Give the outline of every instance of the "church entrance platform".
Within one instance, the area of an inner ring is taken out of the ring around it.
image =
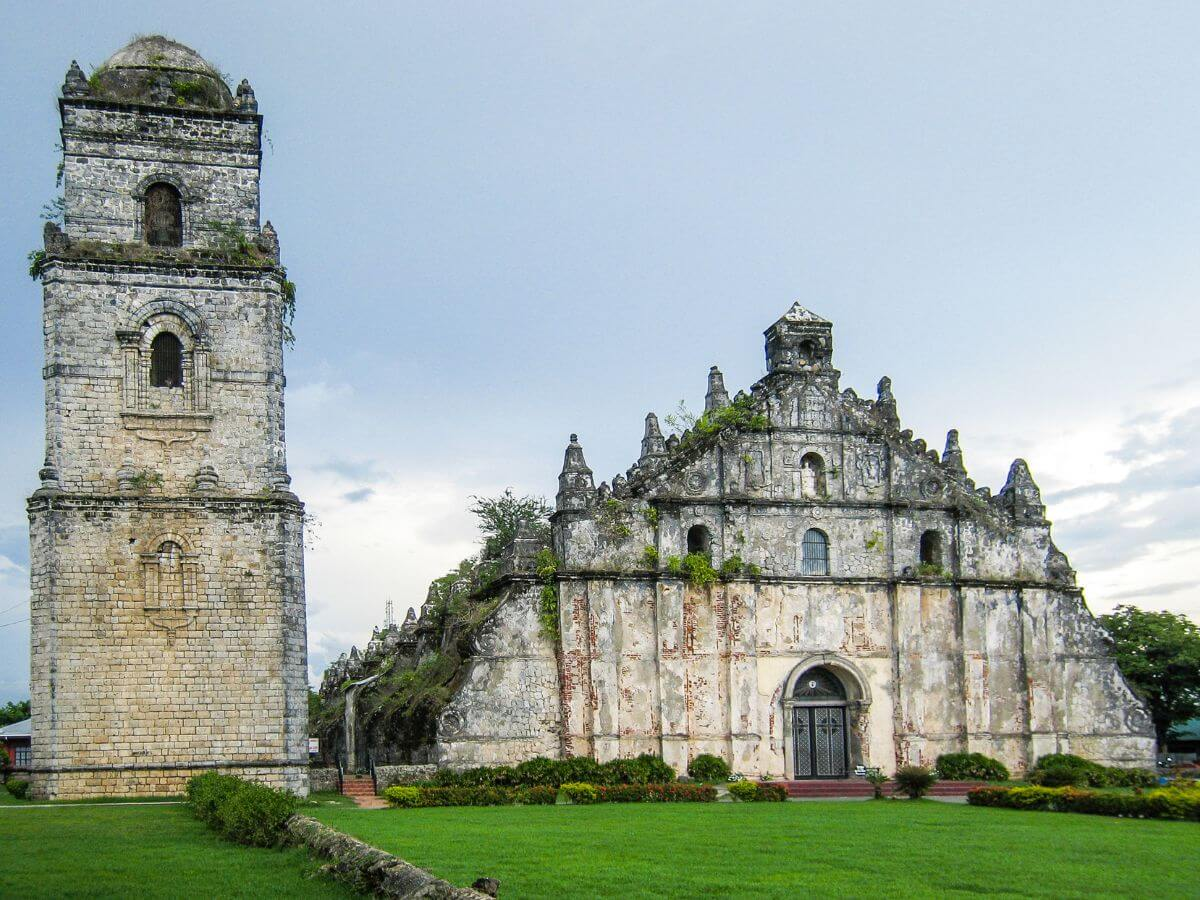
[[[787,791],[789,799],[831,799],[869,797],[873,796],[873,787],[862,778],[845,779],[799,780],[764,782],[784,787]],[[939,781],[934,784],[927,795],[931,797],[965,797],[968,792],[974,788],[986,786],[985,782],[969,781]],[[895,786],[894,782],[889,780],[882,788],[884,796],[891,796]]]

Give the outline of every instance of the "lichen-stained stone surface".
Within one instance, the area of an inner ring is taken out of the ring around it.
[[[648,416],[639,461],[597,488],[576,435],[567,448],[553,523],[560,634],[547,637],[532,614],[534,582],[501,581],[505,592],[465,677],[440,720],[436,756],[441,764],[515,763],[536,754],[593,755],[602,760],[657,752],[682,772],[697,753],[717,753],[748,776],[807,777],[840,753],[843,768],[933,763],[945,751],[976,751],[997,757],[1019,773],[1047,752],[1073,752],[1110,765],[1147,766],[1154,760],[1153,728],[1116,666],[1108,637],[1088,612],[1066,557],[1054,545],[1037,486],[1023,460],[1014,461],[1004,488],[995,496],[968,478],[957,431],[951,431],[941,454],[902,429],[890,380],[883,378],[873,402],[839,389],[830,323],[797,305],[767,331],[768,375],[732,400],[717,369],[710,372],[705,415],[688,433],[663,438],[655,415]],[[805,688],[831,676],[837,696],[809,697]],[[689,551],[711,560],[710,577],[686,569]]]
[[[278,261],[278,240],[269,223],[259,226],[260,119],[248,83],[233,94],[193,51],[160,37],[140,38],[111,58],[91,84],[73,64],[62,89],[64,225],[47,225],[40,270],[44,291],[46,454],[40,489],[31,497],[33,792],[43,798],[178,793],[190,775],[215,768],[307,793],[307,705],[302,505],[290,490],[285,457],[282,346],[289,287]],[[202,80],[212,96],[196,94]]]

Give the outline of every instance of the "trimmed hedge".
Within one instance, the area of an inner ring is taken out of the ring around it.
[[[970,805],[1040,811],[1067,812],[1124,817],[1178,819],[1200,821],[1200,788],[1172,786],[1143,793],[1128,794],[1099,792],[1069,787],[992,787],[976,788],[968,793],[967,800]]]
[[[27,799],[30,785],[30,781],[19,779],[10,779],[4,784],[8,791],[13,797],[22,800]]]
[[[716,788],[710,785],[671,782],[664,784],[641,784],[597,786],[597,802],[715,802],[717,798]]]
[[[698,781],[712,783],[724,782],[728,781],[731,771],[730,766],[720,757],[710,754],[701,754],[692,759],[688,766],[688,775]]]
[[[730,783],[729,792],[735,800],[747,802],[781,802],[787,799],[786,789],[778,785],[765,784],[747,780]]]
[[[1048,754],[1040,758],[1028,775],[1028,780],[1035,785],[1050,787],[1074,786],[1107,787],[1150,787],[1157,783],[1157,774],[1148,770],[1108,767],[1072,754]]]
[[[938,756],[935,768],[941,779],[948,780],[968,780],[1005,781],[1010,778],[1010,772],[1002,762],[981,753],[949,753]]]
[[[283,844],[285,822],[296,812],[299,802],[297,797],[289,792],[231,776],[211,772],[189,779],[186,794],[196,816],[229,840],[253,846],[272,847]]]
[[[480,786],[473,787],[397,786],[386,789],[382,795],[392,806],[405,808],[449,806],[550,805],[556,803],[559,797],[576,804],[587,804],[603,802],[711,802],[716,800],[716,789],[711,786],[670,782],[665,784],[597,785],[586,783],[567,783],[558,788],[546,786],[515,788]]]
[[[432,785],[440,787],[559,787],[566,783],[584,783],[602,785],[663,783],[676,780],[676,772],[660,758],[649,754],[643,754],[635,758],[612,760],[602,764],[589,757],[572,757],[560,760],[555,760],[539,757],[528,760],[516,766],[483,766],[459,771],[440,769],[432,778]]]

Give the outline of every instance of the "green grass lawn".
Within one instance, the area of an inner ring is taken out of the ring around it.
[[[1116,819],[1095,816],[988,809],[926,801],[812,802],[778,804],[623,804],[588,806],[451,808],[370,811],[323,805],[313,816],[463,886],[484,875],[500,879],[502,898],[654,896],[663,897],[777,896],[897,897],[1011,893],[1041,896],[1195,897],[1200,894],[1200,824]]]
[[[302,850],[276,851],[244,847],[220,839],[193,816],[187,806],[58,805],[52,808],[23,808],[14,803],[0,808],[0,897],[144,897],[253,898],[276,897],[345,897],[354,895],[333,881],[308,877],[319,867]]]

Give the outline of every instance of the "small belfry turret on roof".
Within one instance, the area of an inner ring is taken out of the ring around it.
[[[788,311],[765,332],[767,364],[769,372],[809,373],[819,371],[831,363],[833,346],[832,335],[832,323],[803,307],[797,300]]]

